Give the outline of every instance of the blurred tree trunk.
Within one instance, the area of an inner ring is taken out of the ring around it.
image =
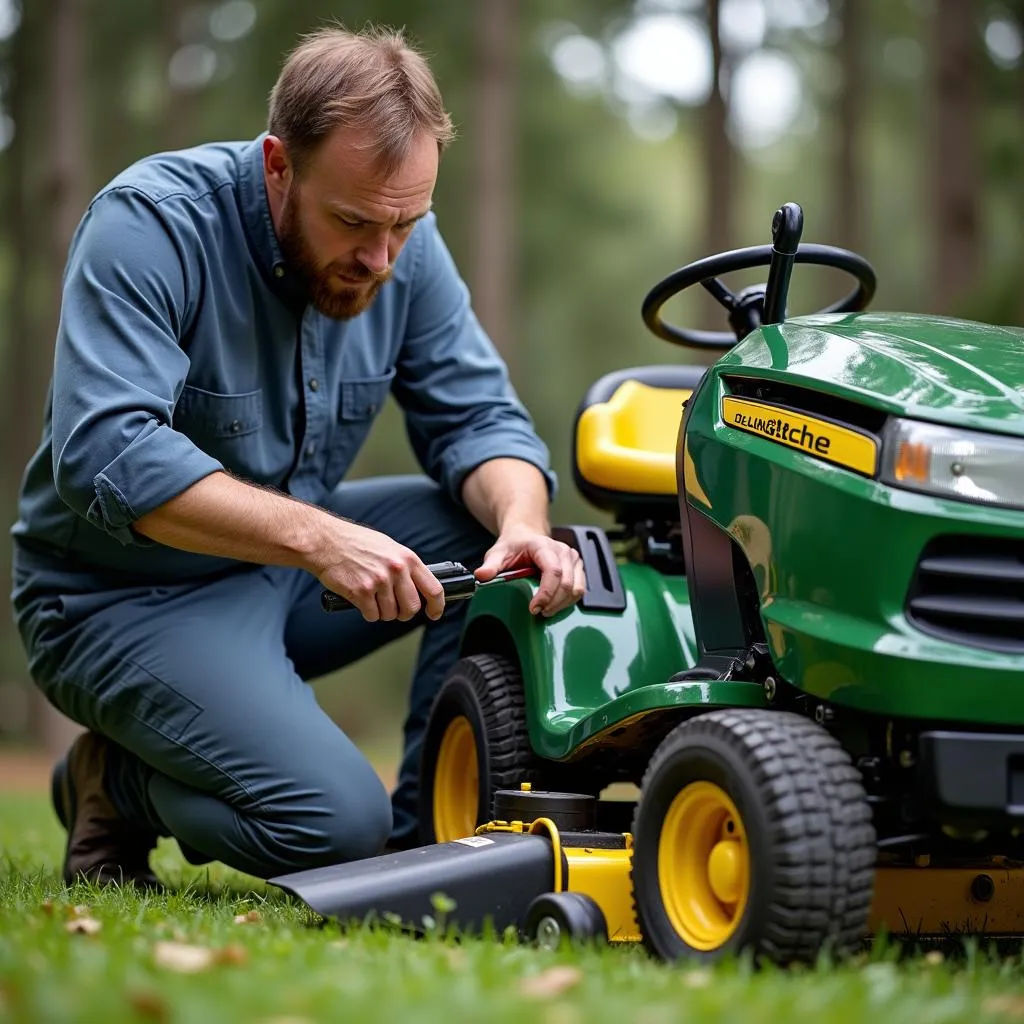
[[[33,99],[39,85],[38,69],[44,66],[37,51],[40,10],[38,4],[22,3],[20,24],[10,43],[9,82],[6,97],[7,112],[14,124],[14,135],[6,154],[6,164],[3,221],[11,264],[6,293],[6,343],[2,381],[5,396],[0,408],[4,443],[0,448],[1,491],[6,524],[16,521],[19,484],[25,465],[39,434],[39,419],[24,381],[31,379],[31,365],[37,327],[33,317],[32,286],[35,278],[38,224],[34,224],[30,213],[38,207],[29,184],[34,156]],[[3,681],[28,686],[25,657],[9,610],[1,623]],[[0,545],[0,565],[6,587],[11,579],[11,544]],[[8,709],[0,729],[21,730],[27,725],[18,712]]]
[[[515,227],[518,178],[518,0],[477,0],[475,7],[475,70],[472,144],[474,169],[473,236],[473,256],[468,275],[476,313],[515,376],[517,357],[513,308],[516,291],[516,265],[517,243]]]
[[[62,276],[71,239],[86,206],[88,181],[85,136],[86,112],[84,98],[86,84],[83,67],[84,0],[51,0],[51,54],[48,202],[52,217],[47,270],[52,289],[52,317],[54,328],[45,352],[40,351],[38,368],[41,378],[49,377],[52,367],[52,339],[55,335],[62,299]]]
[[[42,205],[35,202],[30,185],[33,136],[30,92],[40,83],[32,77],[33,69],[42,66],[35,51],[38,34],[40,6],[25,2],[19,27],[12,41],[11,77],[8,95],[8,112],[14,124],[14,136],[8,151],[4,217],[13,259],[7,299],[8,343],[3,380],[6,394],[2,414],[4,418],[3,489],[11,522],[21,476],[38,435],[39,417],[33,398],[35,382],[33,375],[35,328],[33,321],[32,294],[38,225],[32,223],[30,212]],[[5,558],[10,554],[4,544]]]
[[[862,0],[839,0],[840,35],[837,48],[842,80],[837,113],[837,125],[839,133],[836,167],[835,218],[836,244],[858,252],[863,236],[863,184],[859,162],[864,106],[864,5]]]
[[[174,149],[183,148],[194,144],[197,109],[198,91],[193,89],[175,88],[170,80],[169,69],[170,61],[181,45],[181,23],[193,0],[163,0],[162,50],[164,55],[163,77],[165,92],[165,112],[160,148]]]
[[[84,100],[86,88],[82,41],[85,29],[84,0],[51,0],[48,30],[50,57],[46,64],[49,69],[48,170],[45,202],[50,214],[45,273],[51,288],[50,308],[46,328],[34,344],[26,346],[24,414],[28,423],[41,423],[46,384],[52,372],[53,350],[62,301],[62,278],[70,241],[86,205],[87,173],[85,134],[86,106]],[[41,705],[40,737],[51,754],[61,753],[79,728],[48,705]]]
[[[953,313],[978,280],[981,251],[979,203],[980,183],[976,126],[981,114],[978,101],[979,53],[980,48],[976,6],[963,0],[938,0],[934,23],[934,64],[931,86],[931,221],[935,235],[931,306],[936,312]]]
[[[732,199],[735,164],[734,150],[727,131],[728,109],[725,93],[729,71],[728,62],[723,53],[720,26],[720,0],[707,0],[706,9],[709,36],[713,60],[711,90],[703,112],[703,138],[706,173],[702,256],[727,251],[732,245]],[[708,296],[703,297],[705,327],[716,330],[727,329],[724,310]]]

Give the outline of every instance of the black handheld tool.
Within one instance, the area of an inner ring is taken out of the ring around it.
[[[509,570],[498,574],[493,580],[482,583],[461,563],[454,561],[447,561],[426,566],[442,585],[446,603],[468,599],[473,596],[479,586],[485,586],[501,581],[523,578],[535,575],[536,571],[533,567]],[[347,599],[338,594],[325,589],[321,596],[321,604],[324,611],[333,612],[351,609],[355,606]]]

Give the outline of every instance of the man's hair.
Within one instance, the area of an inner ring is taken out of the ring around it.
[[[454,138],[454,129],[426,59],[406,41],[401,31],[373,26],[355,34],[339,26],[322,29],[308,36],[289,54],[270,96],[268,131],[282,140],[299,174],[323,139],[337,127],[368,130],[374,158],[384,173],[391,173],[404,162],[416,133],[426,131],[436,139],[440,154]]]

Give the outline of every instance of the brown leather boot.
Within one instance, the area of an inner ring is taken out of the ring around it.
[[[68,833],[63,875],[66,885],[81,880],[100,885],[131,883],[138,887],[159,890],[164,887],[149,868],[148,857],[157,840],[157,835],[152,829],[129,822],[118,814],[104,788],[104,773],[110,742],[99,734],[87,731],[76,739],[63,760],[56,765],[52,779],[52,799],[57,816]]]

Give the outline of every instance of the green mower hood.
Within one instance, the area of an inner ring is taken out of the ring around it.
[[[974,322],[913,314],[859,313],[796,318],[757,330],[718,362],[720,373],[727,375],[742,367],[742,372],[813,389],[869,405],[883,411],[944,424],[1021,435],[1024,420],[1024,329],[992,326]]]
[[[688,406],[682,468],[695,547],[703,553],[721,544],[720,563],[737,547],[748,565],[770,654],[781,678],[819,699],[878,715],[1019,725],[1024,721],[1024,615],[1017,595],[1024,548],[1024,510],[1009,500],[988,503],[937,489],[938,483],[898,486],[885,468],[886,419],[927,422],[965,431],[1024,436],[1024,331],[936,317],[866,313],[798,318],[757,329],[718,361]],[[709,651],[734,649],[739,641],[713,632],[728,620],[713,572],[702,585],[697,565],[688,577],[696,635]],[[1012,452],[1002,462],[1014,474]]]

